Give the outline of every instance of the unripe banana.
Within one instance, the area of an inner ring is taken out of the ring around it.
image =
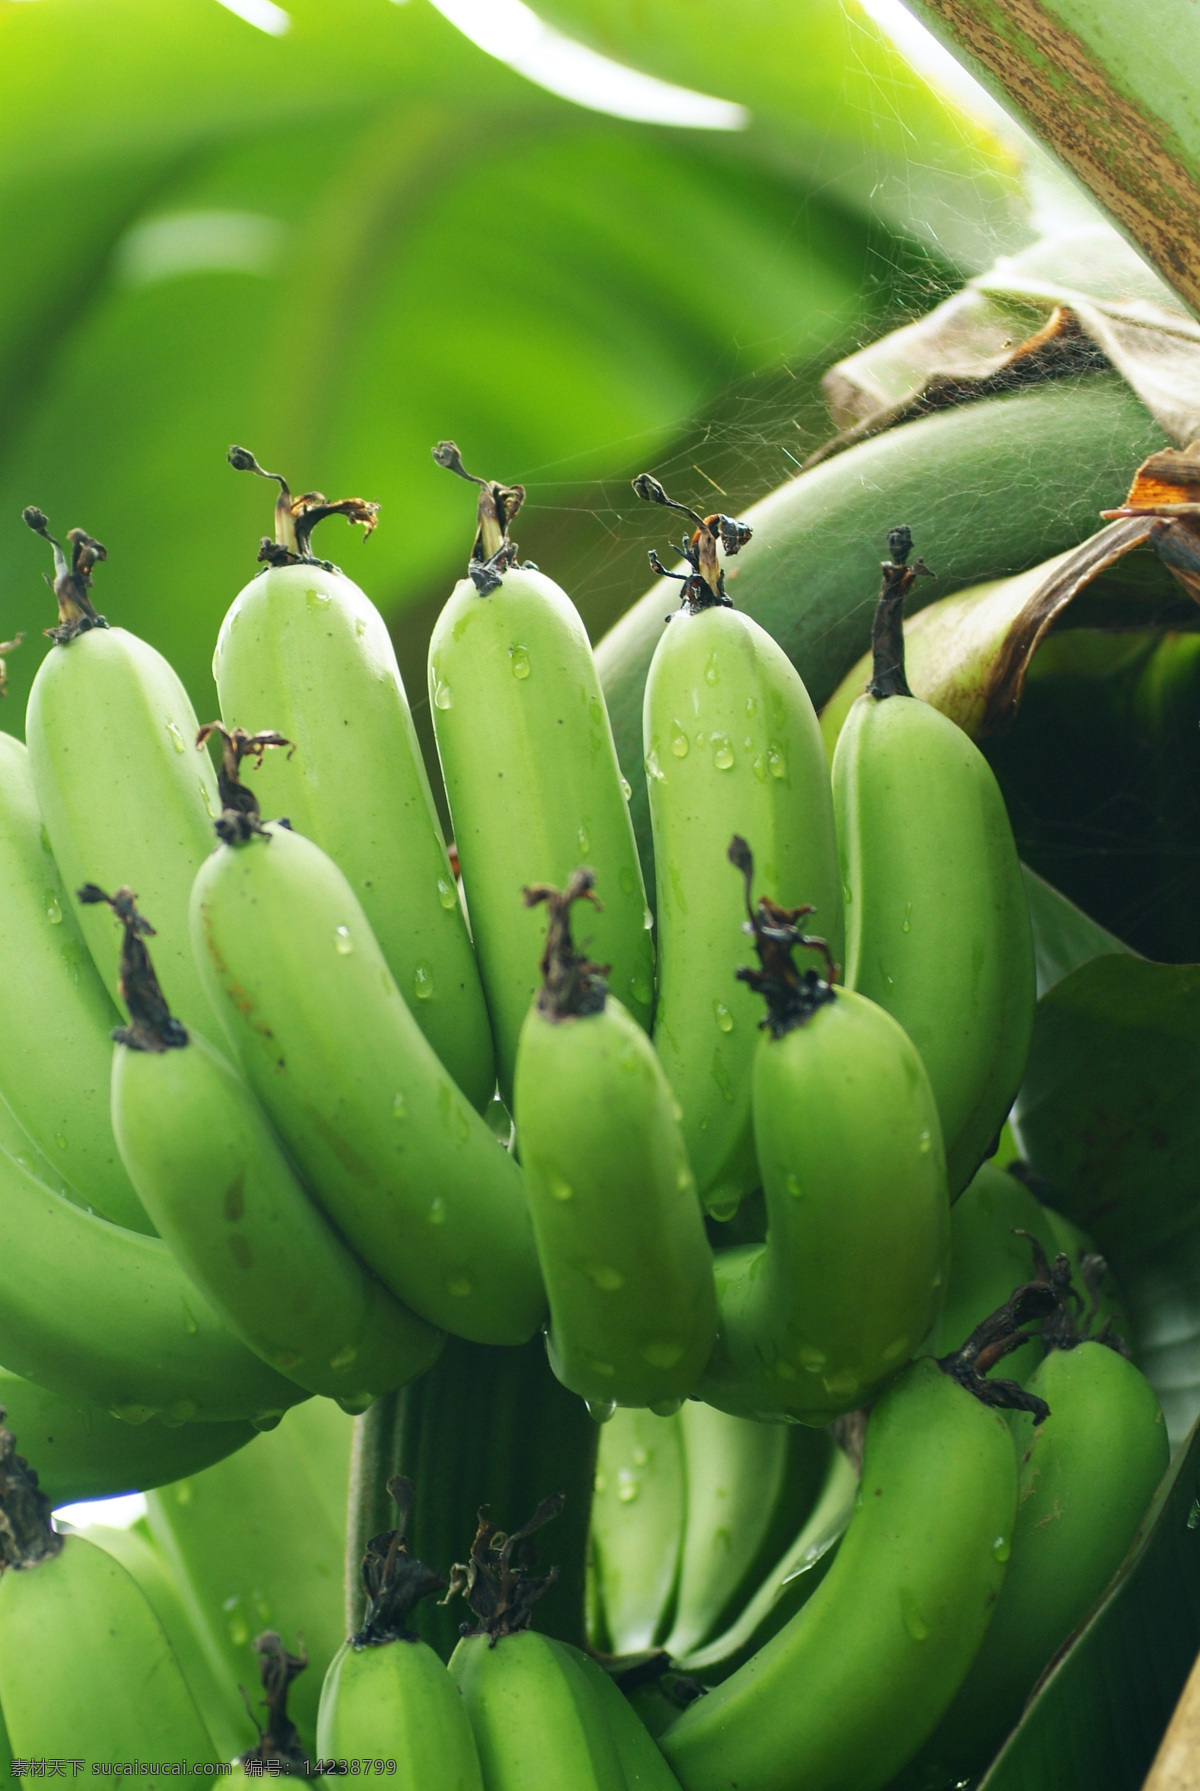
[[[373,529],[377,507],[352,498],[332,505],[312,494],[294,499],[280,475],[264,474],[280,483],[275,544],[263,542],[264,571],[241,590],[222,623],[212,664],[226,727],[278,728],[295,746],[287,758],[275,754],[256,775],[257,794],[268,815],[284,815],[335,860],[356,892],[390,969],[424,1034],[471,1103],[482,1109],[494,1095],[495,1069],[489,1025],[474,953],[390,635],[376,607],[348,576],[310,555],[309,538],[317,522],[334,513]],[[246,450],[234,448],[228,457],[237,470],[263,472]]]
[[[369,1757],[388,1760],[398,1791],[484,1791],[476,1744],[459,1691],[436,1652],[411,1629],[410,1616],[418,1601],[446,1585],[442,1577],[410,1554],[405,1533],[414,1490],[412,1481],[397,1475],[387,1485],[399,1508],[399,1525],[393,1532],[373,1538],[360,1565],[368,1610],[363,1628],[345,1643],[330,1665],[322,1690],[317,1735],[317,1755],[328,1760]]]
[[[0,1561],[0,1699],[12,1754],[24,1758],[81,1758],[85,1761],[214,1762],[220,1758],[161,1623],[133,1578],[110,1554],[79,1536],[56,1535],[49,1521],[49,1507],[24,1459],[16,1455],[12,1433],[0,1428]]]
[[[727,1414],[695,1400],[686,1402],[679,1415],[687,1484],[687,1513],[681,1551],[678,1597],[673,1623],[663,1646],[676,1660],[686,1657],[733,1624],[811,1515],[827,1478],[834,1446],[828,1434],[798,1425],[762,1424]]]
[[[544,982],[523,1026],[516,1063],[515,1116],[538,1255],[551,1313],[548,1347],[553,1370],[566,1387],[592,1402],[649,1407],[684,1398],[692,1390],[712,1349],[716,1326],[712,1257],[669,1086],[648,1038],[620,1002],[610,998],[600,967],[575,950],[571,935],[571,906],[579,899],[595,901],[593,873],[581,869],[562,893],[543,884],[524,892],[528,906],[546,901],[550,916],[542,963]]]
[[[755,537],[737,565],[736,603],[778,642],[802,676],[816,706],[823,705],[869,643],[869,621],[861,596],[877,565],[870,549],[883,498],[893,515],[906,515],[919,539],[937,542],[941,590],[953,591],[1030,566],[1075,545],[1094,530],[1096,511],[1123,501],[1133,467],[1162,443],[1162,430],[1127,384],[1118,375],[1058,382],[925,416],[867,440],[783,483],[746,513]],[[596,655],[622,765],[636,786],[631,807],[645,864],[649,867],[650,831],[645,790],[634,771],[642,762],[643,696],[647,671],[662,632],[661,586],[656,583],[599,642]]]
[[[607,1672],[587,1654],[567,1645],[570,1656],[580,1668],[592,1689],[599,1704],[624,1772],[627,1791],[678,1791],[678,1781],[647,1729]]]
[[[43,514],[30,509],[25,521],[53,544],[61,625],[52,632],[56,644],[41,663],[30,693],[26,729],[33,786],[54,857],[69,891],[93,880],[106,888],[130,884],[156,919],[162,935],[159,969],[167,998],[177,1012],[204,1014],[205,1000],[190,950],[187,919],[191,880],[212,845],[211,825],[220,807],[213,767],[190,750],[198,725],[187,694],[168,662],[145,642],[97,617],[87,594],[92,566],[106,550],[77,530],[70,530],[71,562],[50,535]],[[115,1000],[118,995],[112,922],[107,915],[88,911],[79,920],[98,972]]]
[[[654,1043],[681,1107],[684,1138],[703,1201],[713,1215],[727,1219],[759,1180],[753,1142],[750,1085],[759,1015],[752,994],[734,981],[741,954],[740,905],[736,887],[722,871],[730,834],[753,838],[765,891],[775,900],[793,891],[816,909],[836,960],[841,957],[842,903],[828,771],[816,716],[803,684],[782,650],[755,622],[729,605],[717,559],[718,538],[728,554],[739,552],[750,531],[726,517],[703,518],[668,499],[659,483],[643,474],[634,484],[639,495],[683,512],[699,525],[687,551],[694,569],[684,583],[684,604],[663,629],[646,679],[643,742],[657,874],[659,996]]]
[[[126,889],[107,900],[124,926],[121,982],[132,1025],[118,1030],[112,1077],[113,1125],[124,1162],[161,1235],[200,1292],[256,1354],[307,1391],[335,1398],[348,1410],[364,1410],[377,1395],[404,1384],[433,1363],[443,1338],[399,1304],[351,1253],[295,1178],[264,1116],[240,1077],[198,1033],[189,1033],[167,1012],[142,934],[151,930]]]
[[[1020,867],[1003,798],[983,755],[954,723],[909,693],[904,679],[903,600],[922,564],[908,565],[912,539],[907,529],[892,530],[876,622],[874,678],[847,718],[834,754],[833,781],[846,901],[847,985],[879,1003],[903,1025],[920,1053],[938,1101],[952,1198],[966,1186],[1000,1132],[1025,1068],[1036,1000],[1032,935]]]
[[[1029,1236],[1034,1237],[1051,1260],[1060,1248],[1047,1211],[1014,1176],[985,1162],[952,1209],[950,1221],[950,1261],[945,1304],[921,1351],[938,1356],[957,1344],[1007,1299],[1014,1287],[1029,1279],[1031,1267]],[[1005,1374],[1023,1383],[1042,1360],[1044,1348],[1036,1336],[1006,1360]]]
[[[914,1362],[877,1403],[868,1422],[860,1502],[831,1569],[808,1603],[750,1662],[685,1712],[659,1740],[685,1791],[727,1791],[736,1784],[758,1791],[830,1791],[853,1784],[855,1791],[878,1791],[931,1731],[965,1676],[983,1635],[1004,1576],[1016,1508],[1016,1461],[1006,1422],[932,1360]]]
[[[79,1202],[112,1221],[147,1233],[153,1229],[122,1165],[112,1132],[108,1099],[111,1028],[119,1018],[81,937],[74,906],[63,886],[38,812],[26,747],[6,734],[0,734],[0,961],[0,1097]]]
[[[268,1424],[304,1396],[300,1389],[255,1357],[203,1300],[162,1240],[123,1229],[86,1212],[44,1186],[9,1157],[0,1152],[0,1357],[12,1371],[68,1398],[83,1398],[136,1425],[160,1415],[168,1422],[250,1420]]]
[[[0,1095],[0,1152],[15,1160],[19,1166],[27,1171],[46,1186],[77,1204],[82,1204],[79,1198],[49,1160],[43,1155],[27,1132],[21,1127],[4,1099]]]
[[[798,931],[803,909],[783,910],[763,896],[751,907],[753,864],[745,842],[735,837],[728,856],[744,875],[746,907],[762,969],[742,975],[768,1001],[768,1021],[753,1062],[754,1138],[765,1191],[769,1228],[766,1244],[725,1251],[717,1260],[718,1341],[695,1394],[710,1404],[742,1416],[821,1423],[865,1404],[909,1359],[941,1309],[948,1263],[949,1214],[937,1108],[917,1052],[899,1025],[871,1001],[795,967],[791,954],[798,945],[828,949]]]
[[[494,1035],[502,1096],[510,1105],[517,1044],[535,987],[541,928],[517,900],[522,886],[550,883],[560,888],[580,862],[594,867],[606,905],[589,930],[588,950],[609,969],[610,988],[640,1024],[649,1027],[653,998],[653,947],[641,869],[610,726],[586,631],[572,603],[556,584],[531,566],[518,567],[506,530],[524,498],[524,490],[476,480],[480,487],[479,528],[469,576],[459,582],[435,625],[429,648],[429,684],[432,713],[471,923]],[[434,450],[439,463],[468,478],[452,442]]]
[[[450,1659],[449,1674],[461,1694],[479,1754],[485,1791],[608,1791],[626,1791],[627,1781],[619,1753],[598,1695],[568,1645],[527,1629],[501,1637],[494,1644],[485,1633],[465,1636]]]
[[[1050,1416],[1035,1427],[1027,1414],[1011,1415],[1020,1458],[1018,1509],[1008,1573],[977,1659],[940,1725],[901,1781],[905,1786],[950,1787],[979,1772],[999,1747],[1043,1668],[1101,1595],[1126,1554],[1170,1459],[1166,1432],[1157,1397],[1141,1373],[1115,1349],[1086,1340],[1069,1349],[1051,1349],[1027,1385],[1049,1403]]]
[[[245,1745],[246,1711],[234,1681],[216,1669],[156,1546],[136,1529],[93,1524],[78,1532],[85,1541],[103,1550],[124,1568],[139,1588],[160,1623],[219,1754],[227,1758]],[[41,1471],[38,1484],[45,1490]]]
[[[8,1411],[8,1422],[31,1458],[38,1462],[39,1482],[54,1507],[162,1486],[210,1465],[252,1441],[257,1433],[247,1421],[169,1424],[152,1421],[134,1426],[82,1398],[52,1392],[0,1368],[0,1406]]]
[[[589,1573],[595,1599],[595,1622],[588,1625],[591,1645],[616,1655],[635,1653],[658,1645],[670,1626],[686,1512],[687,1493],[681,1444],[683,1411],[692,1409],[686,1404],[682,1411],[665,1418],[639,1409],[618,1409],[600,1430],[590,1521]]]
[[[191,909],[194,947],[212,1003],[222,1009],[249,1082],[306,1181],[349,1244],[394,1294],[430,1323],[482,1342],[517,1343],[533,1335],[545,1307],[520,1169],[457,1088],[417,1026],[397,989],[354,893],[336,865],[314,843],[273,824],[213,853],[196,878]]]

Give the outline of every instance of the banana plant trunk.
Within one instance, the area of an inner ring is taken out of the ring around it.
[[[1059,157],[1187,304],[1200,311],[1200,23],[1193,0],[1160,0],[1143,14],[1127,0],[908,0],[912,9],[962,62]]]

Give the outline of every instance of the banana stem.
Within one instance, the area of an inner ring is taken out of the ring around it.
[[[478,487],[477,531],[467,571],[481,596],[486,596],[500,585],[503,572],[515,563],[518,551],[517,544],[508,538],[508,527],[524,503],[525,489],[521,484],[510,487],[472,475],[466,470],[457,443],[445,439],[430,450],[437,464]]]
[[[598,1432],[583,1403],[554,1380],[540,1336],[517,1348],[477,1345],[450,1336],[437,1364],[411,1386],[377,1400],[356,1423],[351,1467],[347,1537],[347,1634],[360,1629],[364,1605],[358,1568],[370,1538],[392,1527],[386,1481],[397,1472],[409,1476],[416,1487],[410,1543],[422,1560],[441,1567],[463,1559],[484,1504],[499,1514],[529,1512],[551,1491],[565,1494],[563,1512],[555,1527],[553,1557],[560,1571],[539,1606],[539,1630],[583,1647],[585,1564]],[[426,1601],[415,1611],[413,1628],[447,1660],[460,1638],[455,1609]]]
[[[873,675],[867,687],[868,694],[880,700],[896,695],[913,696],[906,677],[903,623],[905,599],[917,577],[934,575],[921,559],[908,565],[913,543],[911,531],[903,525],[890,531],[888,537],[889,559],[881,564],[882,584],[874,618],[872,638]]]
[[[264,470],[249,450],[233,444],[227,452],[227,461],[235,470],[248,472],[277,483],[280,489],[275,506],[275,540],[263,536],[257,558],[268,565],[313,564],[329,571],[337,570],[330,562],[317,559],[310,552],[311,534],[319,522],[332,515],[343,515],[352,526],[361,525],[364,529],[363,540],[368,539],[376,526],[380,504],[358,498],[330,501],[318,492],[309,492],[294,498],[284,476]]]

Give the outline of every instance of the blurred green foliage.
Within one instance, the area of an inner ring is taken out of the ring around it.
[[[345,563],[394,622],[416,708],[428,615],[466,554],[473,527],[469,493],[432,467],[429,444],[454,435],[473,468],[530,486],[521,547],[572,585],[597,632],[644,586],[644,524],[620,531],[628,473],[673,456],[690,491],[717,481],[725,503],[742,502],[786,477],[820,427],[816,377],[829,360],[1011,237],[1021,210],[1008,154],[909,72],[872,23],[833,0],[802,0],[782,37],[738,25],[715,56],[704,17],[677,19],[667,0],[646,9],[644,39],[612,45],[629,62],[655,63],[665,24],[691,58],[666,71],[752,108],[744,133],[665,128],[603,116],[552,95],[477,48],[425,0],[292,0],[289,31],[269,36],[213,0],[0,0],[0,230],[7,250],[0,310],[0,640],[25,629],[0,721],[17,733],[51,606],[41,582],[46,550],[19,525],[22,505],[39,503],[57,532],[79,524],[109,546],[95,589],[99,608],[169,654],[204,715],[215,705],[208,665],[218,623],[270,526],[270,493],[225,467],[226,445],[242,441],[294,485],[382,500],[381,528],[368,547],[328,524],[318,550]],[[568,25],[601,27],[606,7],[581,4]]]

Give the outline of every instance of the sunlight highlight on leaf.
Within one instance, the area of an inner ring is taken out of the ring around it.
[[[197,210],[149,218],[133,226],[117,244],[114,253],[114,272],[119,282],[130,287],[149,286],[165,279],[205,272],[241,272],[264,276],[275,270],[289,232],[283,221],[251,211]]]
[[[440,12],[475,44],[545,89],[589,109],[632,120],[685,128],[727,131],[747,129],[751,113],[741,105],[668,83],[618,63],[544,24],[522,0],[432,0]]]
[[[246,22],[271,35],[280,36],[287,32],[291,25],[290,15],[272,0],[218,0],[219,4]]]

